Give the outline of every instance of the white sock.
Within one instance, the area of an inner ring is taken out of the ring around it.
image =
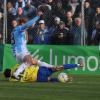
[[[38,60],[38,64],[39,66],[43,66],[49,68],[54,66],[45,62],[41,62],[43,61]]]
[[[24,71],[24,69],[29,65],[25,63],[24,63],[22,64],[18,67],[18,68],[13,74],[17,79],[18,77],[18,75]]]

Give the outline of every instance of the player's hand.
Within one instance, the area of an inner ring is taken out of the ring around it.
[[[80,68],[84,67],[84,64],[82,60],[80,58],[79,63],[79,67],[82,67]]]

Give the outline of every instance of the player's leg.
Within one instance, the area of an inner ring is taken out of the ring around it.
[[[43,68],[43,66],[39,67],[38,76],[37,80],[40,82],[45,82],[49,81],[54,82],[58,82],[58,78],[52,78],[51,75],[55,72],[66,69],[70,69],[78,67],[83,66],[82,63],[78,63],[80,64],[65,64],[61,66],[55,67],[56,66],[50,67],[48,68],[44,66]]]
[[[48,68],[50,68],[54,66],[52,65],[47,63],[39,60],[37,60],[37,64],[40,66],[44,66]]]
[[[78,67],[83,67],[83,62],[82,61],[78,64],[63,64],[65,65],[51,67],[52,70],[57,71],[63,70],[66,69],[72,69]]]
[[[64,64],[62,67],[65,69],[72,69],[80,66],[80,64]]]
[[[65,69],[69,69],[79,67],[83,67],[83,62],[80,60],[79,64],[64,64],[62,67]],[[38,60],[34,60],[33,58],[33,64],[38,64],[40,66],[44,66],[48,68],[54,68],[54,65],[49,64],[45,62]],[[60,65],[60,67],[61,67],[61,66]]]
[[[70,69],[75,68],[81,66],[80,64],[64,64],[64,65],[50,68],[47,68],[52,70],[52,73],[66,69]],[[54,77],[50,77],[49,75],[49,81],[52,82],[59,82],[58,78]],[[70,81],[68,82],[72,81],[72,77],[69,77],[68,81]]]
[[[52,73],[56,72],[54,71],[50,68],[44,67],[46,66],[42,66],[40,67],[39,68],[37,78],[37,82],[46,82],[50,81],[51,78],[49,77],[53,74]]]
[[[78,64],[64,64],[62,67],[65,69],[70,69],[78,67],[83,67],[83,61],[81,59]]]
[[[33,65],[44,66],[48,68],[50,68],[54,66],[52,65],[47,63],[39,60],[37,60],[33,58],[32,59],[32,63]]]

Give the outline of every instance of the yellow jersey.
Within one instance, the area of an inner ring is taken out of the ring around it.
[[[11,76],[12,75],[10,78],[10,81],[14,81],[27,82],[33,82],[37,81],[37,76],[39,68],[40,67],[36,65],[28,66],[27,66],[23,72],[23,74],[22,72],[19,76],[19,80],[15,79],[13,76],[13,71],[14,73],[19,66],[18,64],[12,69],[11,74],[12,72]]]

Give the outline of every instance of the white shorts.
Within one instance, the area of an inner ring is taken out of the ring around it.
[[[19,53],[16,53],[16,59],[18,63],[23,63],[23,60],[25,56],[30,55],[30,53],[28,52],[23,52]]]

